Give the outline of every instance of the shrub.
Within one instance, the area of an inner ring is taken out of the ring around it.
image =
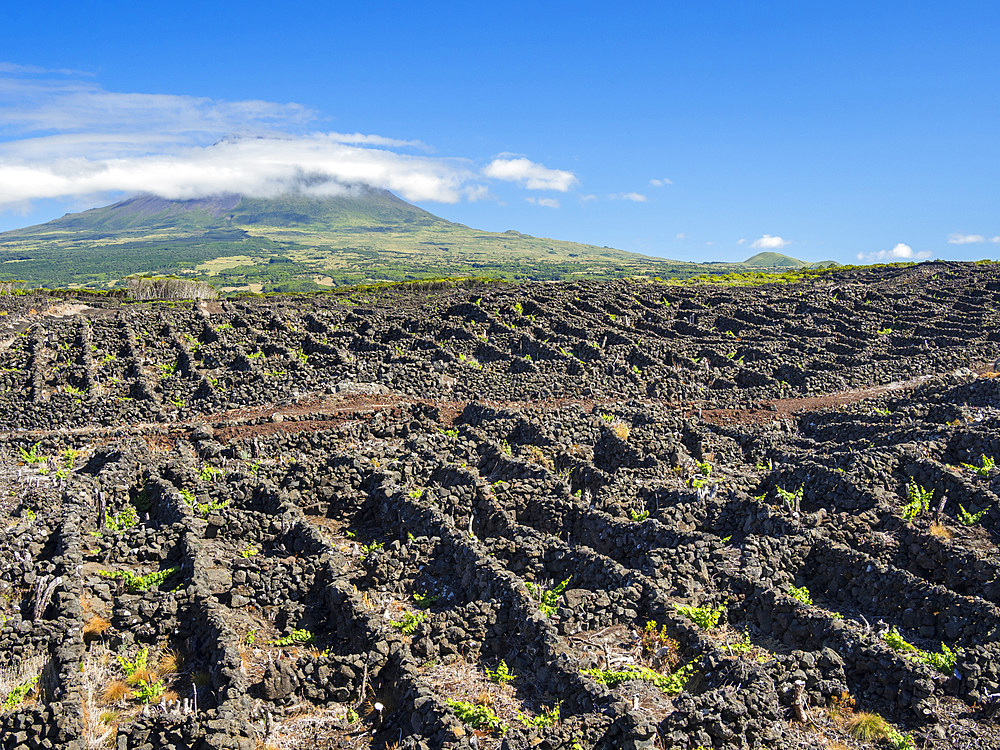
[[[933,498],[933,490],[928,491],[923,487],[911,480],[907,489],[907,502],[902,508],[902,515],[905,520],[911,520],[919,514],[928,510],[930,503]]]
[[[558,609],[560,598],[565,591],[572,578],[568,578],[560,583],[550,588],[545,587],[533,582],[528,581],[524,583],[530,594],[538,603],[540,611],[547,617],[551,617],[555,615]]]
[[[488,679],[492,682],[498,684],[507,684],[512,683],[515,679],[515,675],[510,671],[504,660],[501,660],[496,670],[492,670],[486,666],[485,669]]]
[[[989,477],[991,472],[995,467],[995,462],[994,458],[981,454],[981,466],[978,467],[974,465],[963,462],[962,466],[971,470],[983,477]]]
[[[678,613],[696,624],[703,629],[711,629],[717,625],[723,611],[723,607],[714,608],[707,606],[699,607],[674,604],[675,608]]]
[[[784,502],[789,511],[793,513],[798,513],[804,494],[804,486],[800,486],[796,491],[789,491],[780,487],[776,487],[777,494]]]
[[[32,691],[37,687],[38,677],[37,675],[26,682],[16,686],[9,691],[5,697],[3,705],[4,710],[10,710],[14,708],[24,701]]]
[[[113,571],[97,570],[98,575],[105,578],[121,580],[126,587],[134,591],[146,591],[154,586],[159,586],[169,577],[181,569],[178,567],[172,567],[167,569],[150,573],[142,576],[138,576],[129,571]]]
[[[676,667],[680,660],[678,641],[666,634],[666,625],[658,627],[656,621],[648,621],[644,629],[640,634],[640,644],[643,654],[656,658],[660,664],[664,664],[670,669]]]
[[[415,631],[418,625],[426,620],[428,616],[425,611],[412,612],[408,611],[403,613],[401,620],[397,621],[391,621],[390,625],[401,632],[408,635],[412,635]]]
[[[284,647],[296,644],[303,645],[307,645],[315,642],[315,636],[309,630],[303,629],[295,629],[288,635],[281,638],[270,641],[269,645]]]
[[[133,505],[127,504],[122,510],[115,514],[106,517],[106,528],[110,531],[116,533],[136,526],[139,522],[138,515]]]
[[[809,605],[813,604],[810,593],[806,586],[800,587],[790,586],[788,592],[791,597],[805,604]]]
[[[622,670],[592,669],[581,670],[581,673],[592,678],[597,682],[612,688],[629,681],[638,680],[651,682],[662,691],[669,695],[675,695],[683,691],[684,687],[694,672],[694,666],[689,664],[671,673],[664,674],[644,666],[637,666]]]
[[[509,729],[508,725],[501,721],[489,707],[482,705],[476,705],[462,700],[447,700],[448,705],[454,710],[457,717],[464,723],[476,729],[496,731],[503,735]]]
[[[992,506],[990,506],[976,513],[970,513],[959,503],[958,518],[959,522],[964,526],[972,526],[979,522],[985,515],[989,511]]]
[[[894,650],[902,654],[907,658],[929,665],[945,675],[951,675],[954,671],[957,658],[961,651],[960,649],[951,649],[942,642],[941,647],[941,653],[937,654],[920,649],[904,640],[897,628],[893,627],[884,636],[886,643]]]
[[[527,726],[539,727],[541,728],[553,726],[561,721],[561,708],[558,704],[552,708],[534,717],[529,716],[523,713],[519,713],[520,720]]]

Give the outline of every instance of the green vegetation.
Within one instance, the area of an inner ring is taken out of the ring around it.
[[[289,635],[270,641],[268,645],[283,647],[295,645],[308,645],[315,642],[315,635],[306,629],[295,629]]]
[[[429,609],[439,597],[435,595],[423,594],[414,592],[413,597],[415,605],[418,609],[423,610]]]
[[[149,680],[145,679],[140,679],[137,689],[133,692],[133,697],[141,703],[154,703],[159,701],[166,689],[165,685],[162,679],[157,678]]]
[[[316,292],[360,284],[369,292],[390,283],[423,282],[468,277],[510,280],[605,279],[632,277],[686,279],[696,278],[696,283],[783,283],[817,277],[819,269],[799,268],[778,274],[762,273],[755,269],[809,265],[775,254],[761,254],[743,263],[692,263],[654,258],[603,247],[528,236],[514,231],[500,233],[481,231],[434,216],[382,190],[365,190],[324,199],[292,195],[264,200],[230,196],[176,202],[144,195],[39,225],[0,234],[0,261],[16,261],[19,274],[29,286],[56,288],[73,286],[109,290],[130,285],[132,295],[173,299],[211,296],[215,293],[284,293]]]
[[[688,664],[669,674],[664,674],[644,666],[637,666],[622,670],[592,669],[583,669],[581,673],[592,678],[597,682],[613,688],[625,682],[636,680],[652,682],[655,686],[668,695],[675,695],[681,693],[695,670],[692,664]]]
[[[978,467],[974,465],[963,462],[962,466],[975,472],[980,476],[988,478],[995,467],[995,462],[994,458],[981,454],[981,466]]]
[[[531,597],[537,601],[539,610],[547,617],[555,616],[557,612],[560,598],[565,591],[572,578],[568,578],[560,583],[548,588],[530,581],[526,581],[525,585]]]
[[[23,447],[19,447],[20,456],[23,463],[30,465],[44,462],[47,460],[45,456],[40,456],[36,453],[41,443],[37,443],[28,450]]]
[[[150,573],[140,577],[129,571],[115,571],[97,570],[98,575],[104,578],[115,580],[121,580],[127,588],[133,591],[145,591],[161,584],[172,575],[181,569],[178,567],[173,567]]]
[[[137,686],[131,696],[141,703],[153,703],[158,701],[165,691],[166,687],[163,680],[150,670],[148,662],[149,652],[148,646],[138,651],[133,661],[119,653],[114,655],[126,676],[127,681]]]
[[[791,597],[805,604],[809,605],[813,604],[810,593],[805,586],[801,587],[790,586],[788,592]]]
[[[992,506],[989,506],[978,512],[974,513],[970,513],[959,503],[958,518],[959,522],[964,526],[972,526],[979,522],[985,515],[989,511]]]
[[[675,608],[678,613],[696,624],[703,629],[709,629],[713,628],[717,625],[724,610],[722,606],[715,608],[707,606],[698,607],[675,604]]]
[[[4,698],[3,709],[8,711],[13,709],[23,702],[28,695],[36,686],[39,678],[36,676],[29,680],[11,689]]]
[[[784,502],[788,510],[793,513],[797,513],[804,495],[804,486],[800,486],[796,491],[789,491],[780,487],[776,487],[776,491],[779,496]]]
[[[423,611],[412,612],[406,610],[399,621],[390,621],[390,625],[404,634],[408,635],[412,635],[419,624],[427,620],[428,614]]]
[[[221,469],[212,466],[208,464],[205,464],[200,471],[199,478],[203,481],[208,482],[224,476],[225,472]]]
[[[527,726],[539,727],[541,728],[554,726],[561,721],[561,706],[556,704],[553,708],[543,712],[537,716],[532,717],[519,711],[519,719]]]
[[[135,526],[140,522],[136,511],[133,505],[127,504],[122,510],[115,514],[106,516],[106,527],[109,531],[117,533]]]
[[[148,647],[144,647],[137,652],[134,660],[130,660],[122,654],[119,653],[113,654],[127,677],[131,677],[138,671],[148,669],[148,663],[149,651]]]
[[[951,649],[942,642],[941,647],[941,653],[937,654],[922,650],[905,641],[894,626],[884,636],[886,643],[894,650],[902,654],[907,658],[929,665],[945,675],[951,675],[954,670],[958,655],[961,653],[961,649]]]
[[[494,683],[499,684],[507,684],[511,683],[515,680],[515,676],[508,668],[505,661],[501,660],[496,670],[485,667],[485,671],[489,680]]]
[[[455,700],[447,700],[448,705],[454,710],[457,717],[464,723],[476,729],[498,732],[503,735],[509,728],[507,724],[501,722],[494,712],[488,706],[473,704],[467,701]]]
[[[902,507],[902,515],[905,520],[911,520],[921,513],[927,511],[933,498],[933,490],[928,490],[911,480],[907,488],[907,501]]]

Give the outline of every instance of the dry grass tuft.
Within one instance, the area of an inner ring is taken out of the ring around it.
[[[631,430],[628,424],[617,419],[612,425],[612,430],[619,439],[624,442],[629,439]]]
[[[85,623],[83,629],[83,636],[85,643],[89,643],[102,637],[105,631],[111,627],[111,622],[100,615],[94,614]]]
[[[953,533],[943,524],[935,522],[929,526],[928,530],[930,534],[939,538],[947,540],[953,538]]]
[[[868,712],[860,712],[851,716],[848,720],[848,728],[852,736],[856,739],[868,742],[886,738],[888,734],[888,725],[884,718],[877,714]]]
[[[527,461],[544,467],[551,471],[555,472],[555,465],[553,460],[544,453],[540,447],[532,445],[526,447],[525,454],[524,454]]]
[[[116,679],[108,683],[104,689],[101,697],[104,702],[109,704],[122,703],[132,696],[132,691],[129,685],[125,681]]]
[[[161,654],[157,664],[157,672],[161,675],[173,674],[179,672],[183,666],[183,656],[175,649],[167,649]]]
[[[156,671],[146,668],[140,668],[142,669],[137,669],[130,675],[126,679],[127,684],[132,685],[138,685],[143,682],[150,683],[155,682],[158,677]]]

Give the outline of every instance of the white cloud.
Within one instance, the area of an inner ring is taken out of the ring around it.
[[[738,245],[742,245],[746,243],[746,238],[740,238],[737,242]]]
[[[481,197],[481,186],[470,184],[476,177],[464,162],[401,154],[389,150],[354,146],[340,142],[335,134],[316,134],[292,138],[248,138],[226,139],[206,147],[190,147],[166,153],[95,158],[65,157],[44,161],[15,161],[0,159],[0,205],[24,200],[117,192],[152,192],[167,198],[180,199],[224,192],[237,192],[265,197],[296,189],[321,196],[345,191],[345,186],[361,184],[387,188],[410,200],[423,200],[453,203],[463,198]]]
[[[904,243],[898,243],[890,250],[882,250],[867,254],[862,253],[858,253],[857,258],[863,261],[874,262],[908,260],[921,260],[930,258],[933,254],[929,251],[914,251],[912,247]]]
[[[670,179],[664,178],[654,178],[649,181],[649,185],[656,187],[662,187],[668,185],[672,185],[673,183]]]
[[[947,239],[948,244],[960,245],[969,244],[980,244],[987,243],[1000,244],[1000,236],[987,237],[979,234],[973,234],[951,233]]]
[[[644,195],[636,192],[627,192],[623,193],[612,194],[607,197],[613,200],[625,200],[633,202],[646,202],[648,198]]]
[[[527,197],[526,200],[529,203],[550,208],[560,208],[560,200],[553,198],[543,198]]]
[[[569,190],[578,180],[572,172],[548,168],[516,155],[500,155],[481,171],[470,159],[429,155],[430,148],[419,141],[372,134],[315,131],[318,114],[298,104],[261,101],[225,101],[190,96],[110,92],[75,71],[55,71],[0,62],[0,210],[23,210],[34,200],[86,197],[93,202],[116,194],[150,192],[169,198],[190,198],[225,191],[266,197],[293,189],[325,196],[360,184],[392,190],[408,200],[451,202],[487,198],[491,179],[515,182],[528,189]]]
[[[751,248],[762,250],[778,250],[782,249],[791,243],[779,236],[774,236],[767,234],[756,240],[751,244]]]
[[[678,233],[675,235],[675,239],[679,240],[683,240],[687,237],[686,233],[680,232],[682,233]]]
[[[969,244],[977,244],[984,243],[988,240],[982,235],[964,234],[958,233],[951,233],[947,239],[948,244],[960,245]]]
[[[597,195],[591,194],[584,194],[579,197],[580,202],[588,202],[593,201],[598,199]]]
[[[0,61],[0,73],[39,74],[52,74],[82,76],[88,76],[94,74],[89,72],[70,69],[50,69],[38,66],[30,65],[21,65],[13,63]]]
[[[571,171],[551,169],[523,157],[507,158],[502,157],[495,159],[482,170],[483,175],[495,179],[520,183],[528,189],[537,190],[553,190],[565,192],[577,184],[578,179]]]

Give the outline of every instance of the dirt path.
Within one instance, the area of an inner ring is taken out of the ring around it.
[[[210,425],[215,431],[215,438],[225,443],[238,438],[325,430],[346,422],[369,419],[378,414],[395,414],[404,408],[419,404],[437,409],[441,422],[452,425],[471,401],[422,399],[394,392],[375,396],[362,393],[324,394],[314,393],[300,397],[294,404],[278,403],[206,414],[201,419],[170,423],[145,422],[109,427],[84,427],[47,430],[16,431],[30,439],[74,435],[111,439],[119,437],[124,429],[133,434],[166,437],[170,443],[179,438],[187,438],[200,426]],[[798,414],[845,406],[889,394],[903,394],[944,373],[938,373],[880,385],[814,396],[771,400],[747,409],[700,409],[659,399],[643,399],[642,404],[678,409],[687,417],[697,417],[704,422],[719,426],[736,424],[751,425],[787,419]],[[484,399],[479,402],[494,408],[519,411],[527,407],[549,409],[577,406],[589,411],[596,406],[611,406],[619,402],[613,399],[558,398],[530,402]],[[979,377],[998,377],[992,364],[979,362],[968,368]],[[76,314],[64,311],[63,315]]]

